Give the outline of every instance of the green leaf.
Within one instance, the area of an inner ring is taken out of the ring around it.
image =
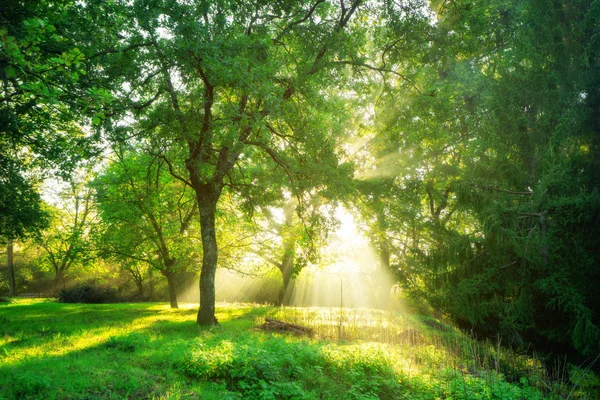
[[[7,68],[6,66],[5,73],[7,78],[12,78],[16,77],[16,71],[12,66],[8,66]]]

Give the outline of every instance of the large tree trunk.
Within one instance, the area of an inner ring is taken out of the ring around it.
[[[168,272],[165,274],[166,280],[167,278],[169,296],[170,304],[171,308],[177,309],[178,307],[177,297],[176,292],[176,281],[175,277],[173,273]]]
[[[16,289],[15,280],[14,264],[13,255],[13,240],[9,238],[7,246],[7,254],[8,274],[9,290],[8,297],[15,297],[15,287]]]
[[[199,286],[200,292],[200,306],[197,318],[197,325],[217,325],[218,322],[215,316],[215,279],[218,257],[218,251],[216,239],[215,225],[216,207],[216,200],[208,199],[204,198],[201,194],[198,194],[198,201],[200,214],[201,232],[203,251],[203,259]]]
[[[284,207],[284,213],[285,217],[284,226],[280,232],[284,247],[282,261],[279,267],[282,274],[283,282],[283,286],[278,299],[278,303],[281,305],[290,305],[292,287],[290,287],[290,283],[293,282],[293,269],[295,260],[296,246],[296,241],[295,234],[293,231],[293,221],[296,208],[296,204],[295,200],[289,200]]]

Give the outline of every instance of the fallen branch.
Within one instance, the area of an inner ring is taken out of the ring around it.
[[[256,328],[267,331],[281,332],[285,332],[300,336],[313,336],[313,329],[311,328],[286,322],[266,317],[265,316],[265,322]]]

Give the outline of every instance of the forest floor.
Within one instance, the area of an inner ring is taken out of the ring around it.
[[[0,399],[26,398],[41,399],[120,399],[124,398],[179,399],[466,399],[535,399],[558,398],[593,399],[597,395],[584,383],[594,379],[581,371],[576,385],[551,380],[539,361],[499,347],[496,343],[475,341],[453,327],[428,317],[371,310],[316,308],[282,308],[245,304],[217,304],[217,314],[221,327],[202,328],[195,325],[196,308],[192,304],[175,310],[162,303],[109,304],[99,305],[65,304],[36,299],[0,304]],[[311,337],[269,332],[259,329],[266,317],[311,327],[314,333]]]

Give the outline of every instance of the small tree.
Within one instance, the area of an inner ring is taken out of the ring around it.
[[[140,262],[160,272],[167,280],[171,307],[177,308],[178,276],[184,276],[200,255],[200,246],[196,239],[189,235],[189,228],[196,222],[194,218],[197,212],[196,203],[191,195],[192,191],[185,185],[171,176],[164,161],[153,157],[141,150],[128,149],[114,153],[116,158],[93,183],[103,225],[97,241],[98,247],[104,256],[121,263],[132,273],[141,292],[141,276],[137,267]]]
[[[66,188],[60,194],[61,204],[48,208],[51,216],[51,226],[38,238],[38,242],[45,252],[44,260],[55,274],[53,287],[55,292],[64,287],[65,279],[69,270],[77,264],[81,265],[94,258],[89,240],[90,228],[93,223],[93,199],[91,189],[85,186],[86,182],[71,180]]]

